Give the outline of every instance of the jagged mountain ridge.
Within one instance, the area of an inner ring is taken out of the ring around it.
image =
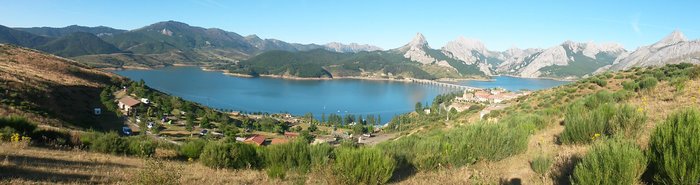
[[[689,41],[682,32],[676,30],[661,40],[651,45],[638,48],[638,49],[615,60],[613,64],[598,71],[613,70],[625,70],[634,67],[661,66],[668,64],[687,63],[700,64],[700,40],[695,40]]]

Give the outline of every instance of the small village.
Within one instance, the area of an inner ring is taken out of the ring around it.
[[[480,111],[480,118],[482,118],[491,111],[496,110],[502,109],[508,106],[505,102],[530,94],[532,92],[528,91],[513,92],[500,88],[494,88],[492,89],[470,89],[464,90],[462,96],[456,97],[454,102],[447,108],[450,109],[454,108],[454,109],[460,112],[470,109],[472,106],[481,105],[488,105]]]
[[[235,133],[235,142],[239,142],[262,146],[273,145],[285,143],[302,136],[312,138],[310,144],[318,144],[327,143],[333,145],[339,144],[341,140],[351,140],[359,144],[375,144],[391,138],[381,132],[380,128],[373,129],[367,133],[353,135],[352,130],[345,128],[339,128],[318,124],[318,120],[298,117],[296,117],[288,113],[268,114],[244,114],[238,111],[233,111],[229,112],[220,112],[226,114],[230,118],[236,120],[251,120],[256,121],[264,119],[273,119],[284,125],[289,129],[279,133],[247,129],[241,129]],[[142,115],[147,113],[139,110],[149,110],[149,107],[157,107],[157,104],[146,98],[142,98],[138,97],[134,94],[127,94],[127,89],[125,88],[114,93],[115,100],[120,113],[124,116],[124,125],[121,134],[126,136],[142,134],[142,130],[146,134],[171,143],[180,144],[191,139],[202,138],[208,138],[219,139],[225,137],[224,130],[219,126],[211,128],[204,128],[200,125],[194,127],[191,132],[186,129],[187,112],[179,112],[179,115],[171,114],[165,114],[161,116],[151,116],[144,119]],[[144,124],[147,128],[141,128]],[[353,121],[350,126],[355,125]],[[196,119],[201,122],[201,118]]]

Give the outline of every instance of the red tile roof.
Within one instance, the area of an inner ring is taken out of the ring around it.
[[[265,137],[259,135],[256,135],[252,136],[246,139],[244,142],[251,143],[255,144],[259,146],[264,144],[265,140],[266,140]]]
[[[126,96],[122,98],[118,101],[125,105],[132,107],[139,104],[140,103],[141,103],[140,101],[135,99],[130,96]]]

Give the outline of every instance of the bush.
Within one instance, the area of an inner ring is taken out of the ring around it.
[[[180,145],[179,151],[178,149],[180,155],[189,158],[194,159],[198,159],[200,156],[204,148],[207,143],[207,141],[202,139],[195,139],[197,140],[192,140],[185,143],[181,146]]]
[[[238,143],[231,144],[229,143],[214,142],[210,142],[204,147],[200,157],[200,161],[206,166],[214,168],[230,168],[234,169],[251,168],[255,168],[259,166],[260,161],[258,157],[257,152],[254,146],[248,144]]]
[[[613,106],[609,104],[602,105],[593,110],[589,110],[584,106],[578,103],[575,103],[566,109],[565,116],[565,127],[560,137],[561,142],[566,144],[583,143],[589,143],[594,140],[605,131],[607,121],[612,117],[613,111]]]
[[[548,172],[550,167],[552,166],[553,162],[551,158],[547,156],[541,155],[540,155],[536,157],[530,162],[530,165],[533,171],[541,175],[543,175]]]
[[[624,104],[617,107],[614,114],[607,124],[605,134],[610,135],[620,135],[632,139],[637,137],[639,133],[646,123],[647,117],[644,113],[642,109],[638,109],[634,107]]]
[[[637,184],[640,177],[646,167],[646,159],[643,153],[638,146],[631,141],[621,140],[607,140],[593,146],[586,156],[584,156],[581,162],[575,166],[572,178],[573,184]]]
[[[592,82],[596,84],[601,87],[605,87],[607,85],[607,81],[605,79],[601,79],[596,77],[593,77],[589,80]]]
[[[300,141],[295,141],[283,144],[275,145],[267,147],[264,154],[266,167],[268,168],[268,176],[282,178],[284,177],[284,171],[293,171],[304,174],[308,172],[310,168],[311,164],[311,158],[308,144],[304,142]]]
[[[9,127],[13,129],[21,135],[28,135],[32,133],[37,127],[37,125],[28,121],[26,118],[20,116],[16,116],[12,115],[10,116],[4,117],[0,117],[0,128]]]
[[[654,182],[660,184],[695,184],[700,182],[700,134],[700,112],[696,109],[685,109],[674,113],[667,118],[665,122],[657,126],[650,139],[649,150],[648,154],[649,158],[649,171],[653,176]]]
[[[89,146],[90,150],[97,152],[112,154],[124,154],[129,150],[127,149],[129,145],[127,141],[119,136],[116,132],[110,132],[105,134],[97,133],[92,133],[92,135],[85,138],[95,139],[89,142]]]
[[[642,90],[654,88],[657,85],[658,81],[655,77],[649,76],[645,76],[647,77],[643,77],[640,81],[639,79],[639,90]]]
[[[625,81],[620,84],[622,85],[624,90],[633,91],[638,91],[639,87],[639,84],[633,81]]]
[[[336,176],[340,183],[347,184],[383,184],[387,182],[392,175],[395,168],[396,162],[393,158],[382,153],[380,149],[374,148],[361,147],[356,149],[354,148],[349,148],[343,147],[336,150],[335,151],[336,160],[333,169],[334,175]]]
[[[310,155],[312,167],[322,167],[326,165],[330,164],[330,160],[333,158],[333,147],[327,143],[323,143],[323,144],[312,145],[310,148]]]
[[[585,102],[576,102],[566,108],[565,115],[565,128],[560,137],[561,141],[566,144],[582,144],[589,143],[603,136],[621,135],[630,138],[636,137],[645,123],[647,118],[642,110],[628,105],[622,105],[604,104],[593,107],[587,107]]]
[[[125,152],[129,155],[133,155],[143,157],[149,157],[154,155],[155,153],[157,144],[153,141],[145,136],[141,137],[131,137],[127,139],[126,140],[128,144],[128,150]]]

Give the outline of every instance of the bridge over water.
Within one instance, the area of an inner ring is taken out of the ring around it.
[[[441,87],[451,88],[459,90],[478,90],[482,88],[480,88],[473,87],[462,85],[449,83],[436,81],[431,80],[417,79],[411,79],[411,82],[420,84],[433,85]]]

